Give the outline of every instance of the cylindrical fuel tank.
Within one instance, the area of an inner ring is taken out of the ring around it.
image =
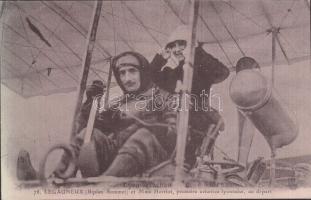
[[[229,93],[232,100],[241,111],[247,116],[254,125],[264,136],[272,149],[279,148],[292,142],[296,137],[298,133],[298,128],[293,118],[294,116],[289,114],[289,110],[277,97],[270,84],[264,76],[260,72],[252,70],[242,70],[233,79],[230,84]]]

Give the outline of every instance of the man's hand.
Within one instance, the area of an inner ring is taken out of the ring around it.
[[[99,80],[95,80],[94,82],[93,80],[92,86],[91,84],[88,88],[87,86],[86,93],[87,99],[91,99],[95,97],[95,96],[102,95],[103,95],[104,91],[104,90],[106,87],[106,86],[103,82]]]

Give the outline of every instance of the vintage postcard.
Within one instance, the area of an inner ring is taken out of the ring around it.
[[[1,199],[72,199],[167,198],[172,199],[199,198],[311,198],[311,166],[310,125],[311,117],[310,0],[129,0],[59,1],[0,1],[1,37]]]

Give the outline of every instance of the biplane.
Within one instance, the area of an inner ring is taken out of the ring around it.
[[[276,66],[310,60],[310,0],[255,0],[251,1],[239,0],[232,1],[228,0],[213,1],[207,0],[161,0],[156,1],[144,0],[140,1],[2,1],[1,14],[2,39],[1,46],[1,83],[24,98],[77,91],[74,120],[82,104],[86,87],[95,79],[109,83],[107,91],[116,89],[116,82],[110,69],[110,61],[116,55],[125,51],[136,51],[151,59],[159,49],[163,47],[169,36],[179,25],[189,26],[189,44],[186,51],[186,65],[191,66],[194,61],[194,48],[198,44],[225,64],[235,75],[236,68],[235,63],[242,57],[252,57],[263,67],[271,67],[271,79],[267,82],[272,89],[275,82]],[[245,123],[252,123],[266,137],[272,151],[270,161],[265,163],[260,158],[251,163],[244,165],[229,156],[219,148],[224,160],[213,160],[203,154],[197,158],[197,166],[187,174],[183,174],[184,154],[187,136],[189,112],[181,112],[179,117],[177,147],[175,164],[171,165],[172,160],[165,162],[154,168],[147,171],[140,177],[122,178],[109,177],[105,178],[69,178],[64,175],[63,179],[48,178],[45,173],[45,165],[50,153],[59,148],[70,153],[66,144],[57,144],[48,150],[40,166],[40,180],[20,181],[22,187],[36,187],[43,184],[54,185],[87,185],[91,184],[117,186],[132,184],[152,185],[163,184],[191,186],[233,186],[248,187],[263,184],[276,184],[279,178],[287,186],[295,182],[295,167],[290,164],[279,166],[275,158],[277,149],[292,142],[298,134],[294,124],[284,111],[285,117],[276,118],[283,113],[282,106],[274,113],[274,118],[268,118],[273,114],[250,112],[251,109],[260,109],[269,104],[268,110],[278,108],[278,102],[271,88],[266,91],[267,95],[259,106],[239,105],[239,97],[243,82],[235,81],[230,87],[233,102],[238,105],[239,115],[239,156],[248,155],[254,134],[243,130]],[[187,67],[180,91],[181,99],[191,88],[193,68]],[[210,129],[209,135],[216,136],[222,121]],[[290,177],[277,177],[278,166],[281,170],[289,171]],[[268,122],[272,119],[285,122],[279,126]],[[265,171],[267,175],[266,167],[269,170],[268,180],[260,180]],[[105,101],[109,101],[111,92],[106,92]],[[280,137],[269,137],[274,130]],[[88,126],[92,126],[94,118],[90,117]],[[279,141],[288,136],[291,137],[283,143]],[[263,80],[255,76],[257,83]],[[73,122],[71,135],[75,132]],[[96,113],[96,105],[92,113]],[[208,147],[203,145],[203,150]]]

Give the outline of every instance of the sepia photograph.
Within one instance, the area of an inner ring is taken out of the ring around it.
[[[1,127],[1,199],[159,199],[258,198],[311,198],[311,69],[310,0],[78,0],[65,1],[43,0],[1,0],[0,5]]]

